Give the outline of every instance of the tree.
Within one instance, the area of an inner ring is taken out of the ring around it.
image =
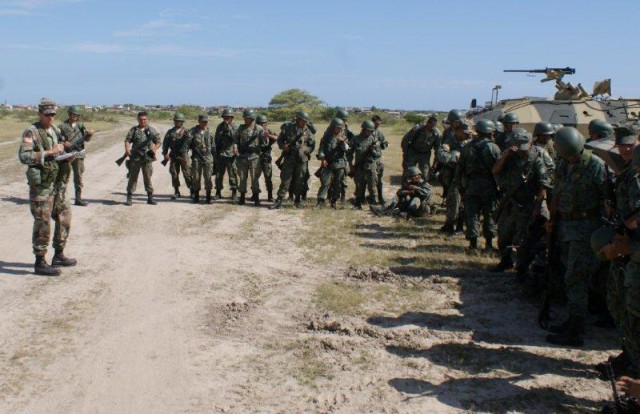
[[[408,122],[412,124],[418,124],[424,122],[426,119],[426,117],[421,115],[416,114],[416,113],[409,112],[405,114],[403,118]]]
[[[296,112],[303,111],[308,112],[311,117],[318,117],[324,109],[325,103],[317,97],[304,90],[294,88],[283,91],[275,95],[269,103],[269,110],[270,118],[282,121],[291,119]]]

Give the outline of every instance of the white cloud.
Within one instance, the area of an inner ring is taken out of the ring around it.
[[[139,27],[129,30],[124,30],[116,31],[112,34],[117,37],[147,37],[170,36],[174,36],[180,33],[187,33],[200,30],[201,25],[196,23],[175,23],[164,20],[155,20],[146,23]]]
[[[48,8],[60,7],[68,3],[81,3],[85,0],[22,0],[18,1],[12,0],[0,0],[0,16],[27,16],[37,14],[39,9]]]

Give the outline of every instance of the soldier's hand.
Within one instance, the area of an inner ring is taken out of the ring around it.
[[[63,144],[59,144],[59,143],[53,145],[52,150],[53,154],[58,154],[64,151],[64,147]]]
[[[328,161],[326,160],[322,160],[322,166],[323,168],[327,168],[328,166]]]
[[[290,146],[288,143],[283,146],[283,151],[285,152],[289,152],[290,150]]]
[[[626,376],[621,376],[616,383],[616,386],[619,392],[635,398],[640,398],[640,380],[630,378]]]
[[[86,129],[86,135],[88,136],[92,136],[94,134],[94,130],[90,128],[88,129]]]
[[[169,155],[168,154],[164,154],[164,157],[163,158],[166,163],[169,159]]]
[[[507,156],[507,157],[513,154],[518,152],[519,150],[518,146],[510,146],[506,152],[505,156]]]

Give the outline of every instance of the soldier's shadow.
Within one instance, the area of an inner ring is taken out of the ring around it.
[[[32,271],[20,270],[23,269],[33,269],[33,263],[28,263],[6,262],[0,260],[0,275],[4,274],[17,276],[30,275],[34,273]]]
[[[6,202],[13,203],[17,205],[25,205],[30,203],[29,199],[10,196],[8,197],[3,197],[1,201]]]

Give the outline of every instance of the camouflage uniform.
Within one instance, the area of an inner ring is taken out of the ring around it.
[[[237,160],[240,181],[239,186],[239,191],[241,195],[241,200],[247,189],[247,180],[251,177],[251,187],[254,197],[257,197],[260,192],[259,183],[260,168],[259,164],[261,151],[264,146],[268,145],[268,141],[265,135],[262,127],[257,124],[254,119],[252,124],[248,126],[244,124],[239,126],[236,132],[236,138],[239,154]]]
[[[127,188],[127,194],[132,194],[136,191],[137,182],[140,170],[142,169],[143,179],[145,190],[148,194],[152,194],[154,190],[152,185],[151,178],[153,171],[152,163],[154,160],[147,153],[153,145],[160,143],[160,137],[157,131],[153,128],[149,126],[143,129],[136,126],[131,128],[126,137],[125,141],[131,144],[131,156],[129,162],[129,178]]]
[[[341,177],[342,177],[340,181],[332,182],[331,186],[337,185],[338,187],[337,191],[340,193],[340,199],[344,201],[346,193],[348,186],[348,165],[345,165],[344,171]],[[353,138],[356,136],[348,129],[348,125],[345,126],[343,133],[346,137],[346,144],[352,149]],[[321,141],[329,138],[332,136],[333,132],[331,125],[329,125],[325,131],[321,140]],[[329,193],[333,194],[333,188],[329,188]]]
[[[380,128],[376,128],[373,133],[374,139],[378,140],[378,145],[380,149],[380,156],[376,157],[377,171],[377,186],[378,200],[380,203],[384,203],[383,192],[383,182],[384,164],[382,160],[382,150],[385,150],[389,144],[386,138]]]
[[[229,125],[222,121],[216,128],[215,137],[215,147],[217,151],[216,161],[215,159],[216,175],[215,185],[217,193],[223,189],[223,181],[226,170],[228,174],[229,187],[233,193],[237,190],[237,171],[236,158],[237,148],[236,135],[237,125],[233,123]]]
[[[403,171],[412,166],[418,165],[422,173],[423,177],[428,177],[431,163],[431,152],[437,153],[439,146],[440,148],[442,138],[439,130],[435,126],[431,131],[427,131],[426,124],[417,124],[402,138],[401,145],[403,153]]]
[[[308,173],[308,163],[311,154],[315,148],[315,138],[307,126],[300,129],[295,123],[287,123],[283,125],[277,141],[279,148],[283,149],[285,145],[289,144],[289,150],[284,156],[282,162],[280,175],[281,183],[277,195],[280,200],[284,199],[292,183],[294,195],[299,199],[305,190]]]
[[[78,122],[74,125],[68,120],[58,125],[61,135],[61,142],[71,142],[79,137],[85,137],[83,142],[78,147],[76,150],[80,153],[74,157],[74,160],[71,164],[73,172],[73,176],[75,191],[77,196],[81,193],[83,186],[83,181],[82,177],[85,170],[84,161],[85,157],[84,150],[84,141],[90,141],[91,135],[87,135],[87,130],[82,122]]]
[[[202,129],[197,125],[189,130],[183,146],[183,152],[191,151],[191,173],[192,189],[195,195],[201,190],[201,181],[204,180],[204,188],[209,196],[213,187],[212,178],[214,163],[214,157],[216,153],[216,147],[213,136],[208,128]]]
[[[321,184],[317,196],[318,200],[326,200],[329,192],[329,197],[333,203],[340,198],[341,192],[341,185],[347,166],[347,153],[350,148],[342,131],[339,135],[331,135],[322,139],[319,146],[319,150],[317,158],[321,161],[326,161],[328,166],[321,169],[320,176]]]
[[[272,193],[273,188],[272,175],[273,177],[272,158],[272,153],[273,141],[266,140],[266,144],[262,145],[260,154],[259,165],[259,169],[256,181],[259,179],[260,175],[264,175],[264,179],[266,188],[269,195]],[[268,128],[268,135],[275,135],[275,132]]]
[[[409,216],[416,217],[422,217],[426,215],[431,211],[432,199],[431,187],[427,181],[421,178],[419,182],[411,182],[404,180],[401,188],[391,200],[384,204],[382,211],[389,211],[397,208],[401,212],[406,212]],[[416,190],[409,188],[414,185],[419,188]]]
[[[162,145],[162,154],[166,156],[168,153],[170,158],[169,167],[169,171],[172,178],[172,184],[176,193],[179,193],[180,182],[179,177],[181,170],[184,177],[185,185],[190,189],[192,188],[191,171],[191,164],[188,155],[188,146],[184,145],[188,138],[188,131],[182,127],[172,127],[165,135]]]
[[[443,192],[446,202],[446,223],[456,223],[460,209],[461,197],[458,186],[452,186],[455,174],[456,167],[463,149],[469,140],[460,141],[455,135],[451,127],[448,127],[443,134],[442,143],[439,147],[436,153],[436,157],[440,174],[439,178],[443,188]]]

